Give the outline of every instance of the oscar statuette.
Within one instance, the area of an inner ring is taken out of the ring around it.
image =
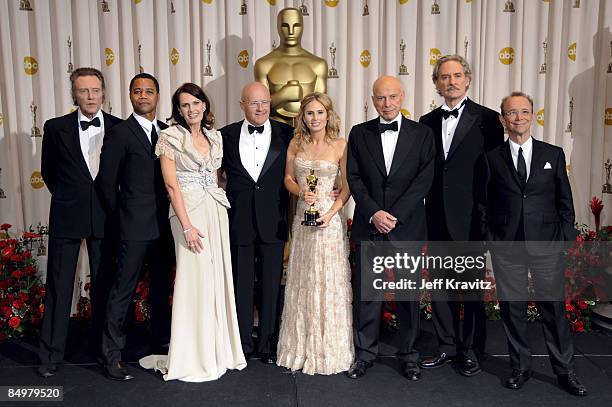
[[[304,211],[304,221],[301,222],[302,225],[307,226],[318,226],[322,223],[316,221],[320,216],[319,212],[314,203],[313,202],[308,209]],[[315,192],[318,181],[318,177],[314,174],[314,169],[310,169],[310,174],[306,176],[306,182],[308,186],[310,192]]]

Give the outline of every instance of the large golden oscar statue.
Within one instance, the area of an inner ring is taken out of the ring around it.
[[[285,8],[278,13],[277,26],[280,38],[280,45],[271,52],[256,61],[254,69],[255,80],[262,83],[269,88],[271,95],[271,118],[293,125],[293,120],[298,116],[301,99],[309,93],[316,91],[325,93],[328,69],[327,62],[302,48],[301,41],[303,30],[303,18],[301,12],[296,8]]]

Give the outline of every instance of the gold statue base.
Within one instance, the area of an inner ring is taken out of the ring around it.
[[[409,74],[408,70],[406,66],[402,64],[399,68],[399,75],[409,75]]]
[[[336,68],[330,68],[328,71],[328,78],[339,78],[338,73]]]
[[[320,225],[323,223],[315,221],[320,217],[319,211],[313,206],[310,207],[310,208],[305,211],[304,212],[304,219],[301,223],[301,225],[306,226],[315,226],[315,227]]]

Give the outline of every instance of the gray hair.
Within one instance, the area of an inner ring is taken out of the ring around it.
[[[449,61],[455,61],[461,64],[463,68],[465,77],[469,78],[471,84],[472,76],[472,72],[468,62],[464,58],[456,54],[451,55],[446,55],[437,60],[433,70],[432,77],[433,82],[435,83],[439,76],[439,71],[442,64]],[[468,86],[469,89],[469,83]]]
[[[533,99],[529,95],[521,91],[514,91],[509,95],[504,97],[501,102],[500,107],[500,111],[503,116],[504,114],[504,107],[505,103],[509,98],[514,97],[522,97],[526,98],[529,102],[530,103],[532,112],[533,112],[533,104],[534,106]]]

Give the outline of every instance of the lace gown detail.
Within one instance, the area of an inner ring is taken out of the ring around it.
[[[348,370],[354,358],[352,322],[352,293],[350,283],[350,268],[348,260],[349,252],[345,219],[337,213],[326,228],[302,226],[303,212],[309,207],[303,200],[299,199],[292,227],[293,236],[291,241],[284,301],[277,356],[277,365],[308,374],[332,374]],[[312,161],[297,157],[294,161],[295,176],[301,188],[306,188],[306,177],[313,168],[318,179],[316,190],[319,210],[322,215],[332,206],[333,201],[329,194],[339,178],[339,165],[321,160]]]
[[[175,244],[176,260],[176,272],[172,310],[171,337],[168,355],[151,355],[140,360],[141,366],[162,371],[165,380],[176,379],[189,382],[200,382],[218,379],[229,369],[242,369],[247,365],[242,351],[235,306],[229,239],[229,231],[227,210],[229,203],[223,190],[217,186],[216,170],[220,167],[223,152],[221,135],[215,131],[205,131],[211,145],[210,154],[202,156],[192,143],[190,132],[179,126],[173,126],[161,132],[156,148],[156,154],[165,156],[175,161],[177,178],[186,209],[191,223],[205,235],[202,241],[204,248],[200,254],[188,250],[182,227],[171,207],[170,212],[170,221]]]

